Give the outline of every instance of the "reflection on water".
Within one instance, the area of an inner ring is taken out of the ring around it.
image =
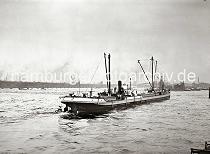
[[[171,99],[167,101],[144,105],[139,106],[125,110],[115,111],[106,115],[95,117],[90,117],[85,119],[77,118],[72,119],[68,114],[55,112],[60,104],[59,96],[64,95],[68,93],[68,89],[31,90],[27,90],[23,91],[10,89],[1,89],[0,94],[0,152],[16,152],[36,153],[40,152],[51,153],[67,153],[71,152],[80,153],[156,153],[190,153],[190,147],[199,147],[203,148],[203,142],[210,139],[210,117],[209,113],[210,107],[210,102],[207,91],[181,92],[172,92]]]

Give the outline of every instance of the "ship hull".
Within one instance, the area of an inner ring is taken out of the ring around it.
[[[127,97],[126,99],[122,100],[110,100],[106,101],[95,99],[85,101],[69,100],[63,100],[60,102],[66,105],[66,107],[69,107],[73,113],[79,116],[95,115],[99,115],[108,113],[113,110],[118,109],[116,110],[126,109],[133,106],[149,103],[162,101],[170,99],[170,93],[168,93],[166,94],[154,96],[136,97]]]

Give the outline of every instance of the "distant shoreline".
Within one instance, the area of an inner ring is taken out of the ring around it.
[[[14,81],[4,81],[0,80],[0,87],[1,89],[8,88],[13,89],[11,88],[25,89],[40,88],[38,89],[55,88],[106,88],[107,86],[106,84],[100,83],[96,84],[80,83],[79,82],[75,84],[65,83],[61,83],[43,82],[32,82]],[[208,83],[201,83],[197,84],[187,84],[186,83],[185,88],[198,87],[202,89],[208,89],[210,86],[210,84]],[[178,84],[168,84],[167,87],[173,91],[177,88],[174,87]],[[149,85],[141,83],[143,84],[139,84],[133,86],[137,87],[146,87]],[[112,84],[112,87],[116,87],[117,86],[116,84]]]
[[[0,88],[20,88],[18,89],[29,88],[27,89],[32,88],[62,88],[91,88],[89,87],[96,88],[106,88],[106,84],[82,84],[78,83],[73,85],[74,84],[64,83],[58,83],[42,82],[29,82],[13,81],[0,81]]]

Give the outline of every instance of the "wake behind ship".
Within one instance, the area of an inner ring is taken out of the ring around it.
[[[150,89],[145,93],[138,93],[137,89],[131,87],[131,80],[130,83],[130,87],[127,85],[126,89],[122,84],[122,81],[118,81],[118,86],[113,89],[111,87],[110,63],[110,53],[108,56],[108,66],[107,68],[106,55],[104,52],[105,65],[107,84],[107,93],[106,91],[98,93],[96,97],[91,94],[94,92],[87,93],[83,93],[82,96],[78,95],[73,94],[75,93],[70,94],[67,96],[62,97],[61,103],[65,104],[66,106],[63,111],[67,111],[79,116],[96,115],[104,114],[109,112],[113,110],[114,109],[125,109],[129,107],[146,103],[151,102],[156,102],[165,100],[170,99],[170,90],[166,89],[165,88],[162,76],[159,82],[159,87],[157,88],[154,87],[154,61],[153,57],[150,59],[152,63],[152,81],[150,82],[140,62],[140,60],[138,60],[138,62],[148,81],[150,85]]]

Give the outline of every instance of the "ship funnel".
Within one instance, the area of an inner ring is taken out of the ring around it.
[[[118,81],[118,93],[121,94],[122,92],[122,81]]]

